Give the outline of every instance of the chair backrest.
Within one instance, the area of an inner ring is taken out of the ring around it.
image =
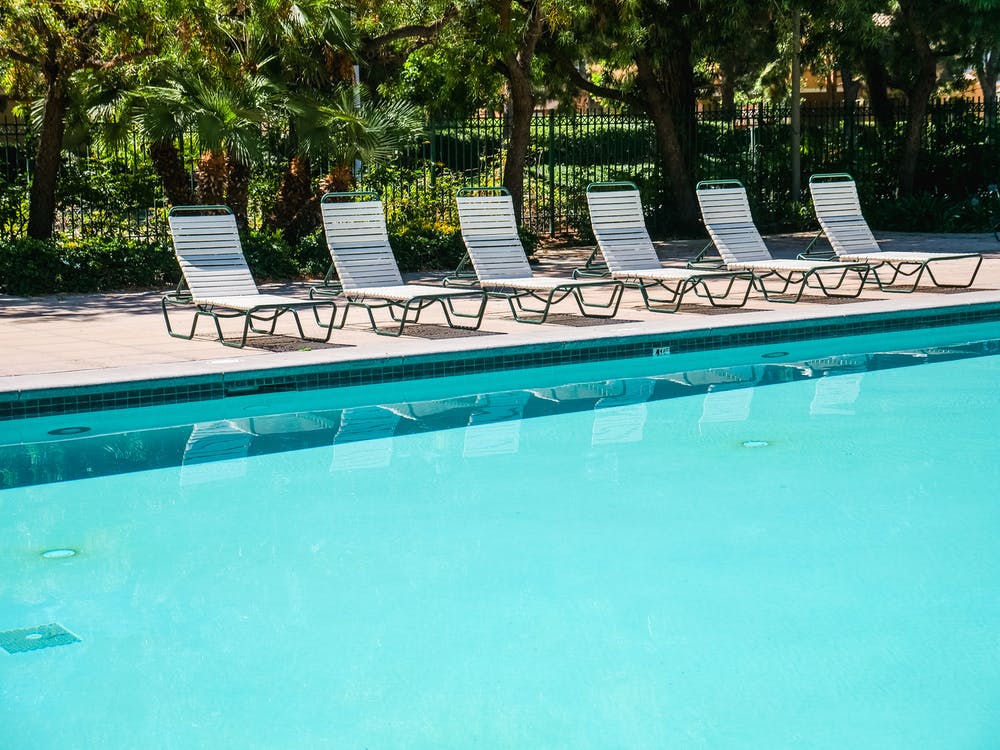
[[[528,278],[533,275],[518,234],[511,196],[500,192],[494,188],[489,188],[489,193],[476,195],[459,193],[457,200],[462,237],[471,259],[478,278],[482,280]]]
[[[175,253],[186,282],[194,299],[201,299],[245,295],[254,295],[259,293],[243,254],[234,215],[223,207],[195,206],[178,206],[171,209],[168,221]],[[225,209],[227,213],[205,213]]]
[[[661,264],[646,229],[639,190],[634,184],[626,182],[612,183],[595,183],[587,187],[586,194],[593,232],[610,271],[646,270],[659,268]]]
[[[403,281],[389,242],[382,202],[371,193],[324,194],[321,204],[325,236],[343,289],[402,285]],[[338,198],[356,199],[364,197],[368,200],[349,200],[345,202],[332,202]]]
[[[863,216],[855,181],[847,174],[817,174],[810,177],[809,186],[817,218],[823,231],[836,254],[840,255],[879,252],[880,248]]]
[[[696,193],[706,228],[721,257],[726,264],[745,262],[767,262],[773,259],[753,221],[745,188],[737,180],[701,181],[696,187]]]

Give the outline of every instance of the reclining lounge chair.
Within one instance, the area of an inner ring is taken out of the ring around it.
[[[848,262],[864,262],[870,265],[873,278],[883,292],[907,293],[915,291],[925,273],[934,286],[945,288],[968,288],[974,281],[983,260],[981,254],[971,253],[888,252],[881,249],[862,214],[856,184],[850,175],[842,173],[829,174],[817,174],[810,177],[809,184],[816,215],[821,227],[821,235],[825,234],[837,259]],[[933,268],[956,262],[969,269],[967,280],[951,283],[937,279]],[[899,279],[905,280],[907,284],[892,288]]]
[[[476,274],[479,286],[490,294],[507,300],[515,320],[526,323],[540,324],[545,322],[553,305],[572,295],[582,315],[588,317],[611,318],[617,313],[624,287],[622,281],[611,279],[583,280],[561,277],[534,276],[518,235],[511,196],[504,187],[479,187],[460,190],[457,199],[462,236]],[[584,299],[584,290],[595,290],[607,292],[600,302]],[[540,302],[541,306],[525,305],[526,299]]]
[[[630,182],[606,182],[587,185],[586,194],[593,232],[612,278],[619,279],[630,285],[638,286],[647,309],[658,312],[676,312],[688,291],[706,300],[714,307],[741,307],[746,303],[754,278],[752,272],[734,270],[700,271],[687,268],[671,268],[662,266],[646,229],[639,191],[636,185]],[[650,293],[658,288],[667,296],[658,298]]]
[[[343,294],[348,300],[348,305],[366,308],[374,332],[385,335],[400,336],[407,323],[416,323],[424,309],[436,303],[441,305],[448,325],[456,329],[475,330],[482,324],[487,298],[484,291],[476,289],[452,289],[429,285],[404,284],[389,242],[382,204],[373,192],[331,193],[323,196],[321,204],[325,234]],[[396,325],[379,327],[374,314],[375,309],[386,309]],[[310,298],[321,298],[331,293],[327,285],[310,289]],[[461,311],[455,305],[456,300],[468,300],[469,310]],[[473,321],[471,325],[460,325],[454,318],[465,318]]]
[[[246,345],[249,332],[272,335],[279,317],[290,312],[295,321],[299,337],[306,341],[325,342],[330,339],[336,316],[336,303],[332,300],[310,300],[261,293],[257,287],[244,257],[234,216],[226,206],[176,206],[169,211],[168,220],[175,253],[183,275],[178,290],[163,297],[161,305],[169,336],[190,340],[194,337],[199,319],[203,316],[213,319],[220,343],[240,348]],[[195,306],[195,314],[190,331],[186,334],[175,332],[168,315],[168,306]],[[310,309],[324,333],[322,337],[312,338],[305,335],[298,313],[299,309]],[[227,340],[223,334],[220,319],[243,318],[242,336],[237,340]],[[320,308],[329,308],[329,323],[320,322]]]
[[[794,303],[800,300],[806,288],[815,289],[829,297],[856,297],[860,295],[869,270],[867,264],[860,262],[847,264],[834,261],[783,260],[773,259],[753,221],[745,189],[738,180],[700,181],[695,188],[706,228],[727,269],[753,272],[755,286],[769,301]],[[850,285],[848,280],[856,280],[856,285]]]

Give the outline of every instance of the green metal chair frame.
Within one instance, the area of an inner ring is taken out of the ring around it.
[[[457,196],[462,237],[476,272],[477,282],[490,296],[506,299],[515,321],[540,325],[548,319],[552,306],[572,296],[582,316],[597,318],[611,318],[616,316],[625,288],[621,281],[606,279],[590,281],[534,276],[517,233],[509,191],[504,186],[475,186],[458,190]],[[584,297],[583,289],[610,287],[607,301],[595,302]],[[498,198],[487,202],[485,212],[470,208],[469,200],[486,199],[490,196]],[[486,226],[471,227],[473,220],[479,222],[479,216],[486,218]],[[468,215],[470,211],[480,216]],[[597,310],[609,311],[600,314]],[[539,302],[540,306],[528,302]]]
[[[389,243],[382,204],[378,195],[371,191],[326,193],[321,200],[325,235],[339,282],[340,295],[347,298],[347,307],[360,307],[366,310],[372,329],[380,335],[401,336],[406,325],[418,323],[422,312],[435,304],[440,304],[449,327],[462,330],[479,330],[485,313],[487,294],[479,289],[458,290],[428,285],[404,284]],[[310,289],[311,299],[330,295],[329,272],[323,285]],[[378,323],[374,313],[384,309],[396,325],[387,327]],[[456,300],[473,300],[473,311],[463,311],[456,306]],[[469,319],[475,322],[470,325],[462,325],[457,319]],[[336,206],[351,206],[340,212]]]
[[[593,231],[609,275],[640,291],[646,308],[655,312],[676,312],[689,292],[706,300],[714,307],[741,307],[745,305],[753,285],[753,274],[747,271],[709,270],[701,272],[687,268],[670,268],[662,265],[646,229],[638,186],[629,181],[591,182],[585,190]],[[736,290],[735,301],[728,301]]]
[[[825,235],[830,243],[832,257],[845,262],[867,262],[871,268],[871,275],[881,291],[888,293],[911,293],[916,291],[925,273],[935,287],[958,289],[969,288],[974,282],[983,261],[981,253],[937,253],[907,252],[895,253],[882,250],[862,214],[855,181],[849,173],[826,173],[811,175],[809,182],[814,208],[821,229],[806,253],[819,238]],[[934,273],[934,265],[975,260],[967,282],[955,284],[940,282]],[[901,287],[894,286],[901,279],[906,279],[906,285]]]
[[[208,205],[204,206],[175,206],[168,213],[173,245],[182,273],[182,280],[175,291],[164,295],[160,303],[168,334],[173,337],[189,340],[195,336],[200,318],[206,317],[212,320],[220,343],[235,348],[244,348],[250,333],[273,335],[279,318],[287,313],[292,315],[300,338],[306,342],[327,343],[336,325],[337,304],[332,300],[317,301],[260,293],[253,279],[242,250],[233,213],[227,206]],[[195,307],[195,314],[187,334],[175,331],[167,309],[174,306]],[[299,309],[311,309],[317,323],[326,333],[321,337],[306,336],[298,313]],[[228,340],[223,333],[221,320],[243,318],[242,332],[238,340]],[[319,306],[331,307],[329,323],[320,319]]]
[[[706,228],[727,269],[751,271],[754,276],[754,286],[770,302],[793,303],[799,301],[807,288],[819,290],[825,296],[841,298],[855,298],[860,295],[869,272],[869,266],[865,263],[822,262],[806,260],[789,260],[773,259],[752,220],[744,186],[737,179],[700,181],[695,187]],[[724,198],[735,195],[737,203],[708,198],[715,191],[725,191]],[[850,278],[857,277],[857,285],[853,291],[841,292]]]

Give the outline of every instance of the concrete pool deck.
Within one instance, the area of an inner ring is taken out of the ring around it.
[[[539,327],[515,322],[504,300],[491,300],[480,332],[448,330],[436,310],[408,335],[395,339],[372,333],[363,309],[352,310],[347,326],[333,334],[329,344],[308,345],[283,335],[251,341],[243,350],[223,346],[209,336],[205,321],[191,342],[167,336],[159,303],[164,290],[23,298],[0,295],[0,394],[221,373],[376,360],[439,353],[466,352],[519,346],[694,331],[716,331],[730,327],[834,318],[840,322],[858,315],[1000,303],[1000,244],[989,234],[944,235],[880,233],[884,250],[941,252],[982,252],[985,261],[971,290],[922,290],[910,295],[888,294],[867,287],[859,299],[839,300],[811,296],[794,305],[767,302],[755,293],[744,309],[717,310],[698,303],[686,304],[679,313],[663,314],[646,311],[637,290],[627,290],[617,317],[611,321],[581,318],[570,299],[555,308],[556,319]],[[567,275],[589,255],[589,248],[551,248],[538,253],[536,274]],[[657,244],[661,259],[668,265],[683,265],[705,242],[689,240]],[[769,237],[768,244],[776,258],[792,258],[813,236],[805,233]],[[307,297],[310,281],[291,284],[261,285],[265,290]],[[441,275],[409,276],[409,281],[437,281]],[[178,307],[179,320],[189,320],[190,312]],[[277,333],[291,331],[283,321]]]

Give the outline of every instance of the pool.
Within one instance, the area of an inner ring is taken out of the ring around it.
[[[0,747],[21,748],[731,748],[762,747],[993,748],[1000,733],[1000,514],[996,427],[1000,417],[1000,327],[980,325],[414,382],[24,420],[0,425],[0,636],[16,653],[0,652]]]

